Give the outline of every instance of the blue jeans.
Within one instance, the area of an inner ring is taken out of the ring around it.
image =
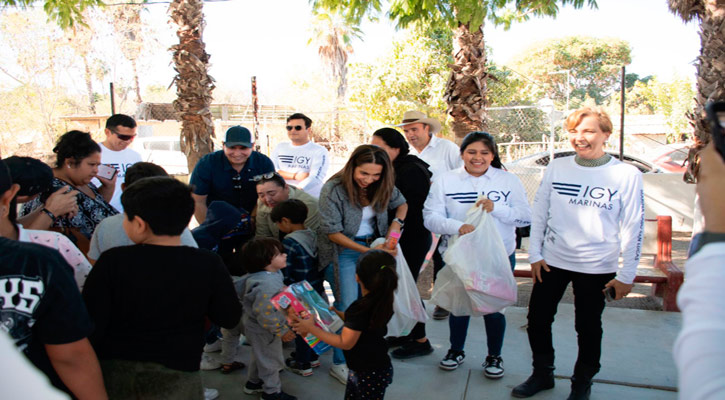
[[[360,252],[345,248],[338,255],[339,272],[340,286],[338,290],[334,275],[333,265],[327,266],[324,272],[325,278],[330,284],[335,297],[334,307],[341,311],[346,311],[347,307],[360,297],[360,289],[355,279],[356,269],[356,263],[361,254]],[[342,350],[334,347],[333,352],[333,364],[343,364],[346,362]],[[355,239],[356,242],[362,245],[366,245],[365,241]],[[338,291],[340,296],[338,298]]]
[[[500,356],[505,332],[506,324],[505,316],[501,313],[494,313],[483,316],[484,320],[487,339],[488,355]],[[464,348],[470,316],[455,316],[451,313],[449,317],[449,322],[451,350],[462,351]],[[512,272],[516,262],[515,251],[509,256]]]

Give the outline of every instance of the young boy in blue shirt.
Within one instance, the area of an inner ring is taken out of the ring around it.
[[[275,206],[270,213],[270,218],[277,226],[280,231],[286,234],[282,241],[287,257],[287,266],[283,271],[285,278],[284,283],[288,285],[305,280],[325,299],[324,291],[317,254],[317,234],[304,226],[309,211],[303,201],[295,199],[289,199]],[[320,365],[318,357],[301,336],[297,335],[295,339],[295,351],[290,358],[285,360],[285,364],[290,371],[303,376],[312,376],[312,368]]]

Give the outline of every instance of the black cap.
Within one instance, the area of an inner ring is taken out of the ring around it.
[[[17,194],[19,196],[32,196],[49,190],[52,186],[53,173],[51,167],[37,159],[29,157],[24,157],[12,156],[4,160],[10,172],[13,183],[19,184],[20,188]]]
[[[243,146],[248,148],[252,148],[253,142],[252,135],[248,129],[242,126],[237,125],[229,128],[226,132],[225,137],[224,145],[227,147],[239,146]]]

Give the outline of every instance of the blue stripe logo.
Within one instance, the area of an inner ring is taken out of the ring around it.
[[[478,192],[461,192],[459,193],[447,193],[446,196],[450,197],[460,203],[464,204],[475,203],[478,196]]]
[[[577,197],[579,194],[581,189],[581,185],[574,184],[570,184],[558,182],[553,182],[552,185],[554,189],[558,194],[568,196]]]

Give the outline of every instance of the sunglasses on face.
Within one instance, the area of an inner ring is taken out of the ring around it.
[[[118,132],[111,130],[111,132],[117,136],[120,140],[125,141],[129,141],[134,139],[136,135],[129,135],[119,134]]]
[[[275,172],[270,172],[252,177],[252,181],[257,182],[258,182],[264,179],[265,180],[273,178],[276,174]]]
[[[288,131],[292,131],[294,128],[294,130],[299,131],[303,129],[303,126],[298,125],[296,126],[286,126],[286,128]]]

